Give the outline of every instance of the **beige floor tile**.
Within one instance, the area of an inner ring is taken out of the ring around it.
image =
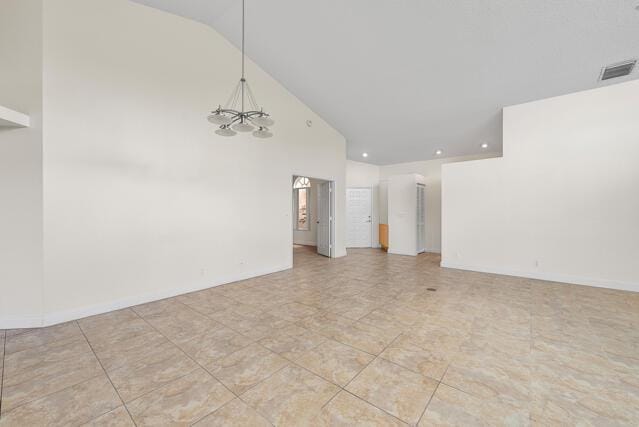
[[[229,426],[240,427],[269,427],[273,425],[240,399],[235,399],[216,411],[195,424],[198,427],[225,427]]]
[[[416,424],[422,413],[438,384],[435,380],[425,377],[382,359],[378,358],[360,373],[346,388],[350,392],[407,423]]]
[[[2,413],[9,411],[21,405],[82,382],[103,373],[99,363],[85,340],[74,340],[65,345],[61,345],[51,348],[47,345],[33,347],[5,356],[5,367],[3,376]]]
[[[112,371],[126,364],[132,364],[153,354],[158,347],[169,345],[168,340],[158,332],[151,330],[147,333],[142,335],[138,335],[131,338],[116,342],[107,346],[98,346],[94,347],[95,352],[103,367],[109,371]]]
[[[512,406],[500,401],[480,399],[441,383],[432,398],[420,422],[419,426],[499,426],[530,426],[529,412],[516,406]]]
[[[342,387],[349,383],[358,373],[374,359],[374,356],[351,347],[332,340],[327,340],[314,349],[306,352],[296,361],[297,364]]]
[[[49,327],[31,330],[27,332],[16,335],[8,336],[5,345],[5,352],[7,355],[27,349],[47,344],[54,345],[56,342],[59,343],[78,338],[82,333],[76,322],[69,322]]]
[[[398,306],[398,302],[392,305],[375,309],[359,320],[361,321],[383,329],[401,329],[412,326],[422,318],[422,314],[403,306]]]
[[[532,386],[531,409],[533,418],[541,422],[567,423],[575,419],[582,419],[596,425],[634,425],[639,424],[639,387],[636,374],[625,375],[618,372],[618,366],[604,356],[566,347],[561,348],[555,345],[551,347],[536,347],[533,354],[534,364]]]
[[[318,313],[319,311],[317,308],[294,302],[276,307],[269,312],[276,316],[281,317],[289,321],[294,322],[311,316]]]
[[[64,340],[60,342],[53,342],[36,347],[32,347],[13,353],[7,354],[4,364],[9,376],[14,377],[18,377],[31,374],[35,370],[41,367],[46,369],[57,366],[72,357],[92,355],[91,349],[87,342],[81,334],[71,339]]]
[[[95,351],[98,352],[108,349],[120,342],[128,340],[155,332],[155,330],[152,326],[129,310],[128,313],[132,313],[133,318],[127,321],[110,319],[113,323],[109,325],[100,326],[100,323],[106,324],[108,319],[98,322],[96,320],[96,326],[85,330],[82,321],[80,324],[88,340]]]
[[[211,369],[211,373],[237,395],[241,394],[265,379],[285,366],[289,363],[287,360],[265,348],[258,344],[252,344],[214,363]]]
[[[83,425],[83,426],[88,427],[136,427],[130,416],[127,410],[124,406],[121,406],[109,412],[94,419]]]
[[[24,333],[33,331],[38,329],[40,328],[22,328],[18,329],[9,329],[5,331],[6,336],[7,338],[22,334]]]
[[[257,340],[270,336],[278,330],[290,326],[291,322],[267,313],[263,313],[255,317],[240,319],[232,325],[232,328],[250,339]]]
[[[293,361],[297,359],[306,352],[316,347],[328,339],[327,338],[312,331],[306,331],[300,334],[288,334],[289,328],[284,328],[283,330],[279,330],[272,335],[259,341],[260,344],[274,352],[289,360]]]
[[[382,329],[360,322],[356,322],[351,324],[341,325],[326,335],[331,338],[342,343],[374,355],[379,355],[402,331],[394,329]]]
[[[4,330],[0,330],[0,378],[3,378],[4,366],[4,362],[5,332]],[[1,397],[2,389],[2,383],[0,380],[0,395]]]
[[[201,419],[235,398],[230,391],[201,368],[193,372],[161,387],[127,404],[129,411],[137,426],[173,425],[189,425]]]
[[[114,409],[122,404],[106,376],[102,375],[28,403],[4,414],[0,419],[0,426],[54,426],[77,425],[82,424]]]
[[[181,302],[179,298],[168,298],[136,306],[131,308],[138,316],[145,318],[161,315],[184,310],[189,309],[186,305]]]
[[[497,398],[515,403],[522,403],[530,401],[531,381],[530,356],[518,358],[495,355],[491,352],[483,353],[478,348],[474,354],[465,354],[455,359],[449,366],[442,380],[443,383],[482,398]]]
[[[364,426],[376,427],[378,426],[397,427],[406,426],[408,425],[396,418],[345,391],[341,391],[338,395],[331,400],[323,409],[315,421],[314,419],[313,425],[327,427],[337,427]]]
[[[154,352],[139,360],[130,364],[126,364],[113,370],[106,370],[121,397],[127,403],[159,387],[185,375],[197,369],[197,364],[193,361],[179,349],[171,344],[167,343],[156,348]]]
[[[207,332],[202,335],[194,337],[187,341],[180,342],[179,347],[181,348],[196,361],[207,369],[212,368],[216,362],[233,353],[251,344],[252,340],[228,328],[224,327]]]
[[[233,305],[233,300],[225,297],[220,294],[216,294],[209,289],[206,290],[192,293],[176,297],[178,300],[201,314],[207,315],[222,311]]]
[[[192,309],[180,304],[181,308],[177,309],[173,309],[145,316],[145,320],[167,338],[173,342],[178,344],[185,341],[202,334],[222,327],[221,324],[197,312]]]
[[[383,358],[417,373],[424,375],[439,381],[443,376],[456,353],[448,352],[442,349],[435,347],[428,346],[420,340],[411,340],[410,337],[402,335],[389,346],[380,356]]]
[[[327,335],[338,330],[344,325],[351,324],[355,321],[329,312],[321,312],[299,321],[295,324],[302,327],[324,335]]]
[[[336,386],[313,374],[297,366],[287,366],[242,395],[242,399],[264,416],[275,425],[284,426],[309,425],[321,409],[340,389]]]
[[[78,321],[79,325],[85,333],[93,332],[108,331],[125,327],[131,322],[139,321],[139,316],[131,309],[123,309],[81,319]]]
[[[0,353],[0,373],[4,379],[1,425],[24,425],[22,418],[38,426],[47,414],[53,423],[115,425],[133,422],[120,401],[94,408],[70,391],[103,376],[91,349],[129,401],[157,395],[194,371],[201,371],[195,361],[208,370],[219,370],[221,380],[248,394],[265,383],[287,366],[299,366],[336,385],[359,386],[362,398],[343,393],[327,403],[320,417],[307,423],[355,424],[393,422],[381,415],[393,411],[408,420],[425,402],[431,382],[422,385],[423,377],[439,378],[457,388],[441,383],[423,418],[423,424],[525,424],[526,411],[535,425],[639,425],[639,293],[628,292],[440,268],[437,254],[401,257],[370,249],[351,249],[347,258],[331,259],[318,256],[311,248],[294,248],[294,269],[45,328],[0,331],[0,352],[6,347],[4,359]],[[270,422],[237,398],[202,418],[202,425],[258,425]],[[280,414],[295,413],[300,403],[290,395],[297,386],[311,397],[302,380],[294,380],[295,386],[274,387],[273,402],[267,399],[260,403]],[[144,415],[157,416],[162,410],[148,409]],[[192,401],[203,402],[198,391]],[[503,418],[491,416],[494,411],[502,412]],[[176,402],[187,393],[175,393]],[[171,343],[156,328],[177,342]],[[290,362],[275,352],[295,360]]]

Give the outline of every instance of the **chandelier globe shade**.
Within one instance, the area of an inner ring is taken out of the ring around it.
[[[253,136],[257,138],[266,139],[272,137],[273,135],[268,129],[261,127],[259,129],[253,132]]]
[[[251,119],[252,123],[253,123],[258,126],[263,127],[273,126],[274,124],[274,120],[267,116],[257,116]]]
[[[250,132],[254,130],[255,126],[246,121],[235,122],[231,127],[234,130],[238,132]]]
[[[245,0],[242,0],[242,29],[241,50],[242,54],[241,59],[241,78],[224,106],[220,105],[208,115],[207,119],[211,123],[219,126],[215,133],[222,136],[234,136],[239,132],[245,133],[250,131],[256,138],[267,138],[273,135],[268,128],[274,125],[274,120],[258,104],[245,75]]]
[[[232,122],[232,118],[223,113],[220,112],[220,111],[216,111],[211,114],[208,117],[209,122],[210,122],[217,125],[227,125],[231,123]]]
[[[222,126],[214,132],[218,135],[226,137],[230,137],[234,136],[238,133],[226,126]]]

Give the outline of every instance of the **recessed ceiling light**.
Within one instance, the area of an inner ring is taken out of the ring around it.
[[[363,154],[362,152],[362,157],[366,158],[367,156],[368,158],[368,153],[364,152]]]
[[[435,151],[435,155],[439,155],[438,156],[442,154],[444,152],[440,149],[439,149]]]
[[[485,149],[488,148],[488,144],[486,143],[482,143],[481,146],[481,148]]]

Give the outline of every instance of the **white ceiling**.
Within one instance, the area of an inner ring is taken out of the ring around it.
[[[247,55],[343,134],[348,142],[348,158],[363,161],[361,153],[369,152],[368,163],[386,164],[434,158],[435,149],[442,149],[444,157],[481,153],[480,143],[488,142],[490,151],[501,151],[501,109],[505,106],[639,78],[639,69],[631,75],[600,84],[598,77],[601,67],[608,64],[639,57],[639,0],[404,0],[400,1],[362,0],[247,0]],[[134,0],[141,3],[203,22],[213,27],[237,46],[240,39],[241,0]],[[258,87],[253,87],[258,99],[268,108],[268,100],[260,99]]]

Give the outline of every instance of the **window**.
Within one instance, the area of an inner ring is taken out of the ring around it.
[[[295,229],[301,231],[306,231],[310,230],[310,188],[311,186],[309,178],[305,177],[299,177],[295,179],[293,187],[294,191],[295,221]]]

